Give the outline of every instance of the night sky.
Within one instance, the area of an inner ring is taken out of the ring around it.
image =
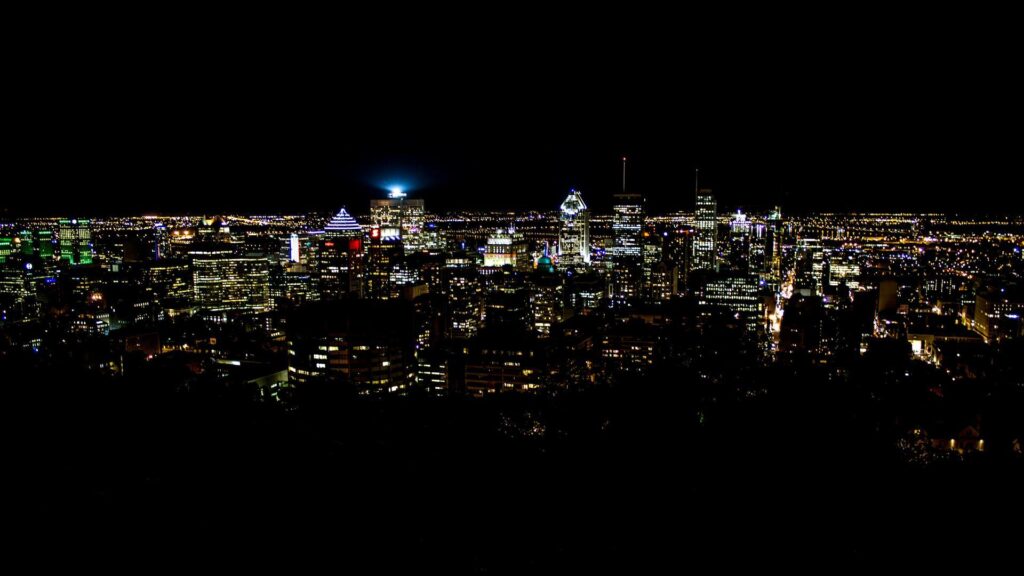
[[[16,37],[7,79],[2,209],[9,215],[40,213],[240,212],[332,210],[343,204],[360,211],[387,185],[403,184],[435,210],[465,207],[554,209],[573,186],[598,210],[607,209],[620,181],[620,157],[630,157],[629,188],[646,196],[653,211],[693,209],[693,168],[698,167],[724,209],[783,206],[784,211],[909,209],[960,212],[1022,212],[1019,94],[1011,31],[996,29],[999,18],[865,12],[856,14],[771,14],[775,25],[749,13],[741,21],[666,20],[655,14],[608,14],[601,18],[537,18],[537,14],[465,15],[479,26],[429,27],[412,14],[396,25],[383,14],[352,14],[309,32],[290,20],[221,13],[208,21],[183,15],[142,26],[80,27],[73,14],[57,23],[36,20]],[[794,19],[819,17],[818,25]]]

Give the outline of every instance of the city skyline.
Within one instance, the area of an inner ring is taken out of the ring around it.
[[[693,7],[585,6],[563,11],[520,4],[347,6],[331,16],[292,18],[283,7],[184,7],[16,6],[9,24],[0,193],[0,363],[14,547],[38,562],[155,567],[174,560],[197,566],[285,563],[292,572],[306,561],[349,573],[643,574],[695,568],[909,565],[1019,563],[1024,472],[1024,197],[1022,187],[1016,18],[958,7],[731,7],[725,19]]]

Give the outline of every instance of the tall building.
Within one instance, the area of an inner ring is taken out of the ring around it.
[[[262,312],[270,310],[270,263],[265,257],[236,256],[230,247],[220,245],[196,246],[190,253],[194,295],[196,306],[213,312],[237,311]]]
[[[763,289],[756,276],[744,275],[731,275],[712,279],[700,291],[699,304],[703,306],[719,307],[727,310],[743,320],[747,329],[753,332],[764,329],[765,325],[765,308],[762,293]]]
[[[612,250],[613,259],[623,257],[636,257],[641,255],[641,235],[644,223],[644,215],[643,198],[638,194],[631,194],[623,193],[614,195],[613,216],[613,234],[614,244]]]
[[[444,331],[447,338],[456,340],[467,339],[475,336],[481,327],[483,308],[483,293],[478,272],[475,266],[454,266],[448,265],[445,269],[443,275],[444,280],[443,287],[445,298],[445,320],[446,326]]]
[[[561,224],[558,249],[558,265],[563,268],[590,264],[589,211],[579,191],[573,189],[560,206],[560,218]]]
[[[342,207],[337,214],[329,221],[320,237],[317,252],[317,271],[319,297],[323,299],[335,299],[347,294],[361,295],[362,291],[364,250],[363,231],[361,225]],[[289,238],[289,254],[292,245]]]
[[[393,188],[387,198],[377,199],[371,199],[370,205],[371,219],[371,226],[380,228],[385,237],[400,236],[405,252],[416,252],[422,250],[425,246],[425,204],[423,199],[410,199],[405,192],[398,188]]]
[[[497,268],[507,265],[512,266],[517,269],[527,268],[529,263],[529,255],[526,244],[521,234],[516,233],[515,228],[504,229],[500,228],[488,236],[485,247],[483,267],[492,268]]]
[[[91,221],[87,219],[60,219],[59,224],[59,236],[60,258],[72,265],[87,265],[93,263],[93,248],[91,228]]]
[[[45,260],[53,260],[55,253],[55,246],[52,231],[38,229],[30,230],[26,229],[21,231],[18,236],[20,243],[20,249],[23,255],[30,256],[35,256]]]
[[[781,264],[783,232],[782,227],[783,223],[780,207],[776,207],[767,217],[765,261],[766,265],[766,274],[767,278],[770,282],[777,283],[781,281]]]
[[[13,238],[5,237],[0,237],[0,264],[5,263],[8,257],[14,254],[16,251],[15,243]]]
[[[825,263],[825,250],[818,238],[801,238],[797,240],[796,255],[796,275],[794,289],[800,292],[805,296],[813,296],[822,294]]]
[[[710,189],[699,189],[696,195],[695,226],[697,233],[693,245],[693,269],[717,271],[717,206],[715,198]]]
[[[394,274],[402,259],[403,251],[403,245],[400,236],[391,235],[395,229],[390,228],[384,229],[373,227],[370,231],[369,240],[366,246],[366,259],[363,280],[364,284],[363,295],[367,298],[381,300],[393,298]]]
[[[693,245],[696,235],[695,229],[687,227],[683,227],[669,231],[665,246],[665,258],[678,268],[678,280],[681,286],[685,287],[688,282],[689,273],[693,268]]]
[[[537,270],[528,278],[533,331],[541,338],[548,338],[552,332],[552,327],[563,320],[563,297],[564,291],[563,276],[553,273],[548,266],[539,265]],[[547,257],[542,257],[540,261],[547,260]]]
[[[612,291],[613,301],[619,304],[639,297],[644,277],[643,254],[644,249],[643,242],[644,213],[643,198],[639,194],[627,193],[625,173],[626,159],[623,158],[622,192],[614,195],[612,231],[613,235],[613,245],[611,249],[612,263]]]

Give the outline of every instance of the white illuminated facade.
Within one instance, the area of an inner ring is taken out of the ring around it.
[[[558,248],[558,264],[562,267],[586,265],[590,263],[589,216],[589,211],[579,191],[573,189],[560,206],[560,217],[561,225]]]
[[[697,192],[696,199],[695,221],[696,237],[693,243],[693,269],[717,270],[717,202],[710,189],[702,189]]]

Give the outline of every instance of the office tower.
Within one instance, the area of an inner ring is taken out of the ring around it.
[[[160,260],[170,256],[170,236],[167,227],[162,223],[158,223],[154,225],[152,243],[152,254],[154,260]]]
[[[514,228],[505,229],[499,228],[489,235],[486,242],[484,256],[484,267],[491,268],[499,268],[507,265],[519,269],[528,268],[529,256],[525,240],[522,235],[517,233]]]
[[[764,300],[762,296],[763,289],[756,276],[744,275],[731,275],[711,279],[701,289],[699,295],[699,305],[704,306],[722,308],[742,319],[746,328],[752,332],[765,329],[765,311]]]
[[[652,267],[649,276],[647,295],[647,301],[654,304],[660,304],[668,301],[679,292],[679,267],[670,260],[666,259]]]
[[[443,291],[445,298],[445,333],[447,338],[458,340],[467,339],[476,335],[481,326],[483,302],[483,293],[478,272],[475,266],[452,266],[444,268],[443,277]]]
[[[32,318],[36,315],[37,309],[33,284],[35,276],[34,267],[32,263],[19,256],[12,256],[0,263],[0,325]]]
[[[770,262],[768,258],[769,249],[767,245],[768,241],[767,228],[766,224],[762,222],[752,222],[749,228],[748,268],[751,274],[755,274],[767,279],[770,272]]]
[[[60,219],[59,224],[59,242],[61,259],[72,265],[87,265],[93,263],[93,249],[91,227],[91,222],[87,219]]]
[[[181,300],[190,299],[194,294],[191,270],[187,261],[164,258],[159,261],[148,263],[144,266],[142,274],[142,284],[145,289],[152,292],[158,299],[170,299]]]
[[[794,289],[798,291],[805,296],[813,296],[822,294],[822,282],[824,275],[824,249],[818,238],[801,238],[797,241],[796,252],[796,275]]]
[[[14,239],[9,237],[0,237],[0,265],[6,262],[8,257],[14,254],[16,251]]]
[[[665,246],[665,256],[668,261],[675,265],[678,271],[678,279],[680,287],[687,286],[689,274],[693,267],[693,244],[697,233],[693,228],[681,227],[668,231]]]
[[[288,363],[289,381],[299,386],[316,381],[331,383],[347,387],[361,394],[395,393],[403,391],[414,381],[416,369],[415,358],[415,336],[412,323],[413,313],[408,303],[399,300],[385,302],[361,300],[342,300],[307,305],[289,315],[286,333],[288,348]]]
[[[30,230],[26,229],[19,232],[16,243],[20,248],[21,253],[26,256],[36,256],[43,260],[53,260],[55,252],[54,239],[51,231],[38,229]]]
[[[342,207],[337,214],[329,221],[317,242],[316,259],[316,272],[319,297],[327,300],[339,298],[347,294],[362,295],[364,259],[364,243],[362,226]],[[289,260],[291,256],[292,241],[289,237]],[[301,259],[301,249],[298,257]]]
[[[715,198],[710,189],[699,189],[696,195],[695,223],[696,237],[693,243],[693,269],[700,270],[717,271],[718,267],[717,258],[717,206]]]
[[[381,229],[382,234],[386,237],[397,236],[401,238],[405,253],[409,253],[423,250],[426,246],[425,204],[423,199],[409,199],[406,193],[399,188],[395,188],[390,191],[387,198],[377,199],[371,199],[370,205],[371,219],[371,226]]]
[[[844,283],[849,289],[856,289],[860,287],[859,279],[861,272],[861,268],[858,260],[860,255],[854,250],[832,250],[829,255],[828,261],[826,265],[827,272],[826,276],[828,286],[835,288]]]
[[[294,232],[278,237],[278,247],[277,262],[283,265],[292,265],[305,264],[308,260],[309,250],[303,250],[303,244],[308,242],[308,237]]]
[[[750,262],[751,250],[751,227],[752,223],[748,220],[747,215],[738,210],[729,221],[729,235],[724,247],[725,258],[730,270],[734,273],[747,274],[751,272]]]
[[[613,234],[614,244],[612,248],[613,259],[623,257],[637,257],[641,255],[641,233],[644,226],[644,209],[642,196],[634,193],[627,193],[626,184],[626,158],[623,158],[622,181],[622,189],[620,193],[614,195],[613,202]]]
[[[589,211],[579,191],[573,189],[560,206],[560,229],[558,251],[558,264],[562,269],[590,264],[589,215]]]
[[[241,311],[246,312],[264,312],[270,310],[269,262],[265,257],[237,256],[230,247],[222,245],[201,245],[195,247],[190,251],[195,303],[198,307],[213,312]]]
[[[612,268],[612,304],[621,305],[630,300],[638,299],[644,279],[643,257],[644,253],[643,239],[644,215],[643,198],[638,194],[626,193],[626,158],[623,158],[622,189],[620,193],[614,195],[612,232],[613,236],[613,244],[611,248]]]
[[[602,308],[605,300],[609,295],[609,284],[604,276],[595,272],[580,274],[576,274],[565,279],[565,301],[574,313],[585,315]]]
[[[766,249],[765,253],[766,269],[766,276],[769,281],[775,283],[781,282],[781,262],[782,258],[783,224],[781,212],[778,206],[770,213],[767,218],[766,235]]]
[[[550,336],[552,327],[562,321],[563,313],[563,296],[564,292],[563,275],[555,274],[549,267],[539,266],[537,270],[529,276],[528,281],[533,330],[539,338],[546,338]]]
[[[367,298],[381,300],[387,300],[397,295],[393,293],[394,283],[394,272],[401,262],[403,254],[403,245],[399,236],[385,234],[385,232],[394,233],[395,229],[383,229],[374,227],[370,231],[370,237],[365,246],[366,250],[363,295]]]

